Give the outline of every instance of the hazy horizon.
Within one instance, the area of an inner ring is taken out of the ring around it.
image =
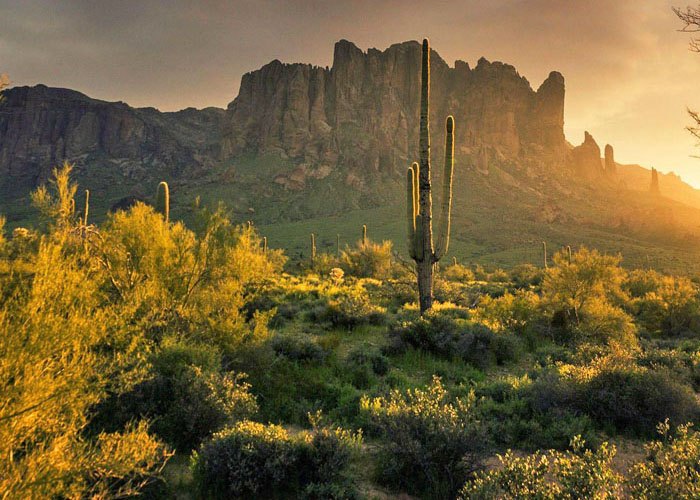
[[[677,32],[683,26],[670,9],[686,5],[666,0],[611,5],[606,1],[502,0],[487,3],[471,1],[454,6],[443,2],[325,2],[310,0],[284,2],[243,0],[231,2],[212,0],[190,5],[182,0],[165,7],[159,2],[147,1],[125,7],[117,4],[99,5],[93,2],[24,2],[0,0],[0,72],[9,74],[13,85],[45,85],[72,88],[98,99],[126,102],[135,107],[153,106],[167,112],[188,107],[226,106],[237,94],[241,76],[274,60],[331,66],[334,42],[347,38],[365,51],[427,36],[438,53],[452,66],[457,58],[466,61],[473,67],[481,56],[513,65],[535,90],[552,70],[560,71],[566,79],[565,133],[568,141],[575,145],[582,143],[584,130],[589,131],[600,145],[613,144],[617,162],[653,166],[663,172],[674,171],[696,187],[700,187],[700,161],[690,156],[698,153],[694,140],[684,128],[690,121],[685,108],[700,108],[700,99],[695,97],[694,84],[700,77],[700,55],[688,51],[689,34]]]

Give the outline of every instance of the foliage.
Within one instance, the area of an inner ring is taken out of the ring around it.
[[[360,442],[360,437],[339,429],[315,428],[311,431],[292,436],[282,427],[274,425],[265,425],[249,421],[243,421],[216,434],[192,456],[192,467],[197,492],[204,498],[283,498],[300,494],[308,488],[310,492],[328,491],[333,484],[338,489],[347,484],[345,474],[351,455],[351,450]],[[348,496],[352,497],[352,489]]]
[[[349,275],[361,278],[369,278],[382,279],[387,278],[390,274],[393,260],[392,253],[392,241],[386,241],[378,244],[368,240],[367,242],[358,241],[354,248],[347,248],[341,253],[340,262],[341,268]]]
[[[393,389],[388,397],[373,398],[363,397],[361,407],[381,430],[386,443],[378,464],[379,480],[392,487],[432,498],[452,498],[469,475],[480,467],[480,454],[483,444],[480,428],[472,410],[474,399],[473,393],[466,398],[457,398],[452,403],[439,378],[435,377],[431,385],[424,389],[408,390],[405,394]]]
[[[207,346],[186,344],[167,341],[153,357],[151,374],[129,392],[115,399],[106,401],[99,410],[97,422],[105,426],[121,426],[137,416],[151,420],[151,430],[178,451],[187,452],[198,446],[201,441],[226,425],[254,416],[257,411],[256,399],[249,393],[250,386],[244,380],[244,376],[229,372],[221,373],[220,355],[217,350]]]
[[[666,421],[658,425],[657,429],[663,438],[659,441],[654,441],[646,445],[646,455],[645,460],[633,466],[630,472],[629,487],[631,495],[635,498],[650,500],[659,500],[671,498],[680,499],[700,498],[700,434],[692,429],[691,425],[680,425],[674,434],[670,433],[670,424]]]
[[[494,498],[509,499],[561,499],[584,498],[607,499],[617,498],[621,478],[612,468],[612,461],[616,453],[615,447],[604,442],[595,452],[584,448],[585,442],[578,436],[571,440],[571,451],[565,452],[551,451],[547,454],[540,452],[523,457],[516,456],[510,450],[503,456],[499,456],[500,468],[480,473],[474,481],[466,484],[460,494],[460,498],[477,500]]]
[[[501,364],[517,359],[520,348],[518,340],[512,335],[505,333],[495,333],[486,325],[474,321],[455,318],[450,315],[448,310],[434,310],[411,322],[403,322],[395,325],[389,333],[390,337],[393,341],[393,349],[399,352],[409,347],[423,350],[448,359],[459,358],[482,368],[496,363]]]
[[[31,276],[3,275],[14,291],[4,298],[0,310],[0,359],[0,390],[2,397],[0,408],[0,488],[7,496],[21,498],[74,497],[86,495],[118,495],[136,491],[144,484],[156,478],[168,455],[163,446],[147,434],[145,425],[141,422],[116,433],[101,434],[91,440],[81,434],[90,417],[90,409],[106,397],[108,391],[123,392],[142,377],[144,337],[129,328],[125,311],[111,304],[100,286],[102,275],[100,270],[84,263],[83,249],[61,207],[70,207],[70,202],[65,197],[74,192],[67,181],[67,169],[57,172],[56,195],[44,191],[43,200],[51,207],[57,207],[52,232],[42,237],[33,262]]]
[[[624,272],[619,265],[622,257],[603,255],[594,250],[582,248],[573,254],[570,262],[565,252],[559,252],[553,256],[554,265],[547,270],[542,286],[543,301],[552,313],[552,324],[560,329],[565,340],[584,341],[606,344],[610,342],[634,344],[636,329],[632,318],[619,307],[627,299],[621,286],[624,278]]]

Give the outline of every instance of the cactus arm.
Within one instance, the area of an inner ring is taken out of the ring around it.
[[[170,204],[169,187],[166,181],[161,181],[158,187],[156,202],[156,208],[158,212],[162,214],[166,222],[170,221],[169,220],[169,212]]]
[[[418,162],[413,162],[412,166],[413,172],[413,196],[414,212],[416,216],[420,213],[420,207],[419,202],[420,198],[419,189],[419,176],[420,166]]]
[[[415,198],[415,173],[412,165],[407,171],[406,211],[407,231],[407,237],[409,254],[412,259],[416,259],[416,208],[417,206]]]
[[[448,249],[449,243],[451,224],[452,186],[454,167],[454,119],[451,115],[446,120],[445,153],[445,157],[443,181],[443,189],[441,203],[441,208],[438,221],[438,230],[434,260],[438,261],[444,256]]]

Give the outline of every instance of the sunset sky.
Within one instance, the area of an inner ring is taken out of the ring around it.
[[[682,26],[671,10],[672,6],[686,7],[687,3],[663,0],[591,0],[389,1],[268,0],[202,1],[16,1],[0,0],[0,73],[8,73],[14,85],[44,84],[76,89],[96,98],[172,110],[188,107],[225,106],[236,96],[241,75],[274,59],[325,66],[332,64],[333,44],[343,37],[363,48],[383,49],[396,42],[426,37],[449,64],[460,58],[474,65],[481,56],[510,63],[537,88],[551,70],[559,70],[566,78],[565,132],[570,143],[579,144],[588,129],[601,146],[613,144],[618,162],[639,164],[677,173],[700,188],[700,160],[690,157],[700,151],[684,128],[689,122],[685,107],[700,108],[700,55],[688,51],[689,34],[677,32]]]

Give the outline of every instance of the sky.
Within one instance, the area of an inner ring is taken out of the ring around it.
[[[273,60],[331,66],[334,42],[344,38],[363,48],[385,49],[393,43],[430,37],[433,48],[451,65],[457,58],[474,65],[481,56],[511,64],[537,88],[552,69],[562,72],[566,80],[565,134],[573,145],[580,144],[587,129],[602,147],[612,143],[618,163],[636,163],[675,173],[700,188],[700,148],[684,127],[690,124],[686,109],[700,109],[700,54],[689,51],[690,34],[677,31],[683,26],[672,11],[672,6],[685,7],[690,0],[529,0],[396,1],[270,0],[109,0],[0,0],[0,73],[7,73],[14,85],[42,84],[76,89],[95,98],[170,111],[190,107],[225,106],[236,96],[242,75]]]

